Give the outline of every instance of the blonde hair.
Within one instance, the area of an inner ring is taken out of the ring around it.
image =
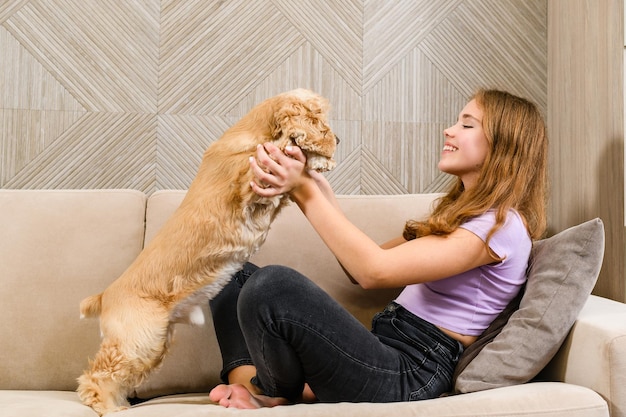
[[[495,210],[496,223],[487,236],[486,247],[491,237],[504,223],[509,210],[514,209],[522,216],[531,239],[537,239],[543,236],[546,226],[547,158],[547,149],[548,145],[544,121],[537,107],[527,100],[502,91],[480,89],[473,97],[483,112],[482,126],[489,146],[489,150],[475,186],[466,191],[459,177],[447,194],[442,197],[429,218],[423,221],[410,220],[406,223],[403,236],[408,240],[427,235],[447,235],[471,218],[482,214],[491,209]]]

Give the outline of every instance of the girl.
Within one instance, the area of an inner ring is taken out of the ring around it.
[[[226,407],[251,408],[315,400],[326,402],[391,402],[433,398],[451,390],[452,374],[463,349],[473,343],[523,286],[532,241],[544,234],[547,144],[544,122],[536,106],[524,99],[496,90],[479,90],[463,109],[454,125],[444,130],[445,139],[438,168],[458,178],[455,184],[439,202],[428,220],[407,222],[402,236],[379,246],[361,232],[340,211],[329,183],[319,173],[304,170],[305,157],[298,147],[289,148],[285,154],[270,144],[260,147],[250,165],[257,180],[250,185],[262,197],[288,192],[354,282],[365,288],[406,287],[386,309],[374,317],[371,333],[309,279],[286,267],[272,266],[259,269],[248,264],[212,302],[211,307],[224,362],[223,378],[231,385],[220,385],[211,391],[210,399]]]

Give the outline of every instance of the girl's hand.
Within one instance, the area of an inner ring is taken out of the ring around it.
[[[254,192],[260,196],[265,197],[273,197],[281,194],[288,193],[303,183],[309,176],[305,168],[306,158],[301,149],[295,146],[288,146],[284,153],[276,146],[270,143],[263,145],[257,145],[256,158],[251,156],[250,161],[251,168],[255,178],[250,185]]]

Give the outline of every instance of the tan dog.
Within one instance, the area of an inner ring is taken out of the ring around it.
[[[287,194],[265,199],[251,191],[250,183],[253,178],[248,159],[254,155],[258,144],[272,142],[282,150],[288,145],[298,145],[307,154],[307,168],[324,171],[334,168],[333,156],[337,141],[326,120],[328,108],[327,100],[308,90],[298,89],[262,101],[206,150],[197,175],[181,205],[128,269],[102,293],[86,298],[80,305],[81,317],[100,316],[102,343],[88,370],[78,378],[78,393],[81,400],[101,415],[128,408],[127,397],[162,360],[167,351],[174,323],[181,322],[200,324],[205,321],[200,305],[213,298],[263,243],[274,217],[288,202]]]

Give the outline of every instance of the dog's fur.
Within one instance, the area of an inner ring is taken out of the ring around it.
[[[251,191],[250,182],[255,180],[249,166],[249,157],[254,156],[258,144],[272,142],[282,150],[288,145],[298,145],[307,156],[307,168],[325,172],[336,165],[332,158],[336,147],[336,137],[329,127],[326,119],[329,106],[326,99],[308,90],[298,89],[270,98],[255,107],[206,150],[198,172],[181,205],[129,268],[102,293],[84,299],[80,304],[81,317],[100,316],[101,346],[90,366],[78,379],[78,393],[82,401],[101,415],[128,408],[127,397],[162,360],[167,351],[174,323],[180,322],[203,323],[204,318],[200,305],[216,295],[264,241],[272,221],[289,199],[286,194],[264,199]]]

